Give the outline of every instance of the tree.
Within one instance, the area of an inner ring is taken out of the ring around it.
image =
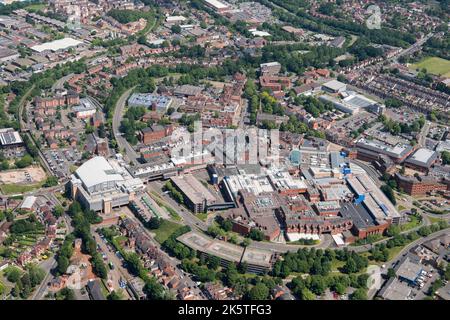
[[[9,161],[5,159],[1,161],[0,166],[0,170],[8,170],[10,168]]]
[[[7,279],[9,282],[16,283],[20,280],[21,274],[20,270],[18,268],[14,267],[10,269],[12,270],[8,270],[7,277]]]
[[[450,164],[450,152],[444,150],[444,152],[443,150],[441,154],[442,162],[445,166],[446,165]]]
[[[347,287],[342,283],[336,283],[333,288],[333,289],[337,294],[342,295],[346,292]]]
[[[396,205],[397,204],[394,193],[392,189],[389,185],[382,185],[380,188],[381,192],[382,190],[383,192],[392,203],[392,204]]]
[[[28,273],[25,273],[20,280],[20,281],[22,288],[20,295],[23,299],[26,299],[31,293],[32,287],[30,277]]]
[[[57,177],[53,176],[48,176],[43,186],[45,187],[49,187],[56,186],[58,184],[58,180]]]
[[[57,261],[58,266],[57,269],[60,274],[65,274],[70,263],[68,258],[64,256],[59,255]]]
[[[16,161],[15,164],[18,168],[23,168],[27,167],[31,165],[33,161],[33,158],[29,155],[28,154],[24,156],[21,159]]]
[[[356,264],[353,258],[349,257],[347,261],[343,268],[347,274],[354,273],[358,271],[358,269]]]
[[[445,280],[449,281],[450,279],[450,264],[447,264],[446,268],[444,272],[444,276]]]
[[[222,229],[217,226],[211,225],[213,226],[209,226],[207,230],[208,234],[215,238],[218,237],[224,236],[225,234],[225,233]]]
[[[115,290],[111,292],[107,297],[108,300],[121,300],[123,299],[123,295],[119,292],[116,292]]]
[[[316,295],[307,288],[304,288],[300,290],[299,297],[302,300],[314,300],[316,299]]]
[[[95,253],[91,258],[91,263],[93,270],[94,273],[99,277],[103,279],[106,279],[107,277],[107,270],[105,265],[101,257],[98,253]]]
[[[209,256],[207,262],[207,266],[212,270],[217,270],[217,269],[220,265],[220,258],[219,258],[215,256]]]
[[[387,274],[388,278],[395,278],[396,276],[395,270],[393,268],[389,268],[387,271]]]
[[[249,238],[245,238],[244,240],[243,238],[242,245],[242,246],[246,247],[250,245],[251,244],[251,240]]]
[[[323,277],[318,275],[313,275],[315,276],[311,276],[311,280],[309,288],[311,291],[317,295],[321,295],[325,292],[326,286],[326,285],[325,281]]]
[[[248,295],[249,299],[254,300],[264,300],[268,298],[269,294],[269,289],[264,283],[260,282],[261,283],[258,283],[254,286],[250,290]]]
[[[57,218],[61,217],[64,213],[64,208],[60,205],[56,205],[53,210],[53,215]]]
[[[102,123],[101,123],[98,128],[98,134],[100,138],[105,138],[106,136],[106,132],[105,125]]]
[[[75,294],[73,290],[67,287],[62,289],[56,293],[55,298],[57,300],[76,300]]]
[[[367,300],[368,298],[367,294],[367,290],[362,288],[358,288],[350,295],[350,299],[353,300]]]
[[[239,263],[238,267],[238,271],[242,274],[245,274],[247,271],[248,267],[248,263],[246,262],[243,262]]]
[[[171,26],[171,30],[173,33],[177,33],[177,34],[181,33],[181,29],[182,30],[180,26],[178,25],[173,25]]]
[[[261,230],[254,228],[252,228],[249,234],[249,237],[254,240],[256,241],[260,241],[264,240],[264,234]]]
[[[45,276],[45,271],[42,269],[34,265],[29,268],[29,273],[31,285],[32,287],[36,287],[38,285],[44,280]]]
[[[153,217],[149,220],[148,224],[148,228],[151,229],[158,229],[161,225],[162,222],[160,218],[154,217]]]

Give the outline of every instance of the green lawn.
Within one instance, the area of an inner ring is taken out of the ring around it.
[[[412,229],[421,225],[421,222],[418,217],[414,216],[411,215],[410,218],[412,220],[406,223],[401,225],[401,229],[402,231],[406,231]]]
[[[205,222],[206,222],[207,218],[208,218],[208,214],[206,213],[199,213],[195,215],[197,216],[196,217]]]
[[[162,222],[159,228],[151,231],[155,234],[155,240],[159,242],[159,243],[163,243],[171,234],[181,227],[183,227],[179,224],[168,220],[162,220]]]
[[[43,186],[44,181],[41,183],[34,184],[28,185],[8,184],[4,184],[0,186],[0,189],[3,194],[14,194],[25,193],[39,188]]]
[[[427,71],[429,73],[440,76],[442,75],[448,77],[450,77],[450,60],[448,60],[436,57],[428,57],[419,62],[412,65],[412,68],[415,70],[420,69],[418,70],[425,68]]]
[[[429,217],[430,222],[433,223],[433,224],[443,220],[442,218],[433,217]]]
[[[48,6],[45,4],[32,4],[24,8],[26,10],[30,12],[36,12],[40,10],[42,10]]]
[[[151,197],[157,204],[159,206],[166,209],[173,219],[179,221],[181,220],[181,218],[177,212],[171,206],[167,205],[161,197],[156,193],[152,191],[150,195]]]

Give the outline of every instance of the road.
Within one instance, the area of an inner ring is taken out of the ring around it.
[[[425,147],[425,140],[428,134],[431,124],[431,122],[430,121],[426,121],[419,135],[418,145],[422,147]]]
[[[203,294],[195,282],[183,271],[178,267],[182,262],[176,258],[169,255],[162,249],[160,243],[154,240],[154,236],[148,229],[143,226],[142,222],[138,219],[130,212],[126,211],[124,214],[138,225],[141,231],[147,235],[151,241],[154,246],[158,248],[158,251],[164,261],[170,264],[178,275],[178,278],[185,279],[187,285],[193,289],[194,293],[198,296],[203,297]]]
[[[106,242],[101,238],[97,232],[97,228],[95,225],[91,227],[91,233],[99,246],[100,246],[101,252],[106,254],[107,260],[105,263],[111,262],[114,266],[114,270],[108,270],[108,278],[111,282],[114,290],[119,290],[120,288],[119,282],[121,278],[128,282],[134,278],[128,271],[127,269],[123,267],[122,263],[115,253],[114,250],[107,246]],[[126,300],[129,298],[134,300],[134,296],[129,295],[126,290],[122,290]]]
[[[138,156],[136,152],[132,147],[121,134],[119,130],[121,121],[126,104],[126,102],[134,87],[133,87],[121,95],[116,104],[113,117],[113,134],[116,140],[120,150],[125,150],[124,158],[128,160],[128,162],[132,162],[133,164],[137,164],[138,162],[137,160]]]
[[[64,83],[71,79],[72,78],[74,74],[72,73],[71,73],[57,80],[52,86],[51,90],[54,91],[64,89]]]
[[[43,300],[43,297],[46,292],[48,288],[47,284],[53,279],[53,274],[52,276],[51,270],[52,270],[56,267],[57,263],[53,256],[47,260],[44,261],[39,267],[46,271],[46,275],[44,279],[37,289],[34,292],[28,299],[31,300]]]
[[[404,247],[395,257],[385,264],[386,266],[386,270],[394,265],[400,257],[404,255],[409,251],[416,246],[424,243],[433,239],[441,236],[445,234],[450,234],[450,230],[449,229],[445,229],[434,233],[426,237],[417,239]]]
[[[25,108],[26,102],[27,104],[27,99],[35,87],[34,83],[33,86],[24,94],[19,103],[18,114],[19,126],[21,131],[25,131],[28,130],[27,123],[26,124],[23,120],[23,113]]]
[[[421,39],[420,39],[415,43],[411,46],[403,50],[398,54],[390,59],[388,60],[392,60],[397,61],[398,58],[402,56],[410,54],[421,48],[424,43],[434,36],[434,33],[432,32],[430,33]]]

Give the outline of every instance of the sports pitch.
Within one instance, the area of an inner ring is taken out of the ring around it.
[[[417,63],[412,65],[411,68],[415,70],[424,68],[428,71],[427,72],[435,75],[447,77],[450,77],[450,60],[448,60],[436,57],[428,57]]]

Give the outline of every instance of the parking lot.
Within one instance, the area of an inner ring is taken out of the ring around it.
[[[44,155],[49,165],[51,170],[60,178],[68,176],[71,174],[71,169],[75,163],[81,160],[82,156],[78,150],[71,148],[65,148],[67,149],[49,150],[44,151]]]
[[[417,285],[410,285],[412,288],[410,298],[413,300],[421,300],[425,298],[429,289],[431,285],[435,280],[439,278],[438,272],[430,265],[424,263],[423,270],[417,281]]]

